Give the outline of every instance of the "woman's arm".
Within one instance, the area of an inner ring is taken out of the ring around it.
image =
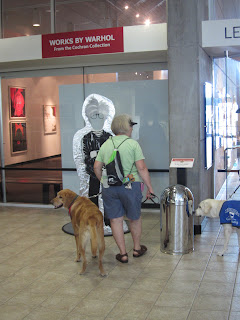
[[[151,198],[152,195],[150,194],[154,194],[153,187],[152,189],[151,181],[148,169],[147,168],[144,160],[143,159],[135,162],[138,172],[141,177],[143,181],[146,185],[148,189],[146,194],[147,198]]]
[[[99,161],[95,160],[94,165],[94,170],[95,174],[100,182],[102,175],[102,168],[104,164],[105,163],[103,163]]]

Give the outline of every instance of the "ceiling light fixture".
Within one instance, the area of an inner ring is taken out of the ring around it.
[[[40,12],[35,8],[33,11],[33,26],[36,27],[40,27]]]
[[[140,16],[137,12],[136,17],[136,18],[140,18],[138,17]]]
[[[125,10],[129,9],[129,6],[127,5],[125,5],[124,9],[125,7]]]

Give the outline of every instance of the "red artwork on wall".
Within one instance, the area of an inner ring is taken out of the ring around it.
[[[26,152],[27,151],[27,147],[26,128],[26,122],[22,122],[16,123],[18,122],[12,122],[10,126],[11,126],[10,131],[11,129],[11,152],[15,154],[16,153]]]
[[[23,118],[27,117],[26,116],[25,96],[25,88],[15,87],[11,87],[9,88],[10,102],[10,119]]]

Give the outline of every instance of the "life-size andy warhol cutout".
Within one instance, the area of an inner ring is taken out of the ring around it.
[[[79,195],[89,197],[97,195],[101,192],[101,188],[100,183],[94,172],[93,167],[97,154],[101,146],[110,136],[114,135],[111,130],[111,125],[115,112],[115,108],[111,100],[103,96],[96,94],[91,94],[84,101],[82,109],[82,116],[85,122],[85,127],[76,132],[73,139],[73,156],[79,178],[80,178],[80,190]],[[101,195],[90,199],[96,204],[104,215],[103,201]],[[104,235],[112,234],[110,226],[110,221],[104,216]],[[126,223],[124,223],[124,231],[128,230]]]

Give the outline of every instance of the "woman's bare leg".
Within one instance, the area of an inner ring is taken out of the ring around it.
[[[139,250],[141,249],[140,244],[141,237],[142,231],[142,221],[141,217],[137,220],[130,220],[130,227],[131,233],[133,240],[134,245],[134,249]]]
[[[119,217],[119,218],[110,219],[111,227],[113,235],[114,238],[119,249],[121,255],[125,254],[126,253],[126,249],[124,236],[123,225],[123,217]],[[122,258],[123,261],[128,259],[126,255],[125,257]]]

